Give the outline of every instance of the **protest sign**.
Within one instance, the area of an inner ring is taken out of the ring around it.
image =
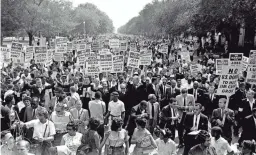
[[[68,38],[66,37],[60,37],[56,36],[55,43],[55,45],[64,44],[66,44],[68,42]]]
[[[53,50],[49,49],[51,50],[47,50],[47,60],[45,64],[46,66],[50,66],[51,65],[53,61],[52,62],[53,56]]]
[[[112,58],[112,54],[107,54],[103,55],[100,55],[100,71],[103,72],[111,72],[112,70],[112,66],[113,66],[112,62],[113,64]]]
[[[35,63],[46,63],[47,59],[47,48],[45,47],[34,47],[35,52],[34,57],[35,55]]]
[[[246,71],[248,66],[249,58],[244,56],[243,55],[242,62],[242,71]]]
[[[161,44],[159,50],[160,53],[167,54],[168,52],[168,45],[166,44]]]
[[[59,62],[64,61],[63,53],[54,53],[54,61],[58,61]]]
[[[222,75],[222,71],[223,67],[230,65],[229,64],[229,59],[216,59],[216,75]]]
[[[140,50],[140,65],[151,65],[152,54],[152,50],[146,49],[148,48],[144,48]]]
[[[86,51],[87,49],[91,51],[92,49],[91,45],[92,44],[88,43],[86,45]]]
[[[102,48],[99,52],[100,55],[111,54],[110,50],[105,48],[103,50]]]
[[[13,42],[11,46],[11,53],[10,57],[14,62],[14,59],[20,59],[22,52],[22,50],[23,48],[21,43],[17,43]]]
[[[10,48],[5,47],[1,47],[1,65],[3,61],[5,63],[10,63],[11,61],[10,54],[10,50],[11,52]]]
[[[67,52],[68,52],[72,53],[73,49],[73,43],[72,42],[68,42],[67,45]]]
[[[117,56],[113,56],[113,71],[112,72],[116,73],[123,72],[124,66],[124,56],[123,55],[119,55]]]
[[[131,41],[130,46],[130,51],[137,51],[137,47],[136,43],[132,43]]]
[[[249,55],[249,59],[247,71],[246,82],[250,83],[251,84],[256,84],[256,50],[251,50]]]
[[[87,44],[85,43],[79,43],[81,44],[77,44],[77,51],[81,50],[79,51],[83,50],[87,50],[86,49]]]
[[[55,53],[66,53],[67,51],[67,43],[63,43],[61,44],[57,44],[55,48]]]
[[[226,66],[224,67],[223,68],[221,77],[220,75],[220,80],[219,85],[217,91],[217,95],[225,95],[229,96],[235,93],[235,88],[236,90],[237,83],[239,76],[239,66]]]
[[[24,68],[24,53],[22,53],[21,52],[20,57],[19,59],[13,59],[13,67],[15,67],[20,66]]]
[[[134,68],[138,68],[139,66],[139,58],[140,54],[137,52],[130,51],[129,54],[127,65],[128,66]]]
[[[109,42],[110,49],[111,48],[115,49],[113,48],[119,48],[120,43],[119,40],[120,39],[110,39]]]
[[[249,61],[248,63],[249,65],[254,64],[252,65],[256,64],[256,50],[251,50],[249,56]]]
[[[99,74],[100,72],[100,62],[99,64],[100,56],[98,54],[94,53],[89,56],[87,62],[86,60],[86,65],[85,72],[86,74],[91,75]]]
[[[194,78],[195,77],[197,76],[199,72],[201,72],[202,69],[201,65],[197,64],[191,64],[190,67],[191,74]]]
[[[25,59],[25,63],[31,63],[29,62],[33,59],[34,53],[34,47],[32,46],[28,46],[27,48],[26,46]]]
[[[229,65],[233,66],[237,66],[241,68],[242,67],[242,63],[243,53],[230,53],[229,56]]]
[[[120,43],[120,50],[122,51],[126,51],[127,49],[127,42],[123,41],[121,42]]]
[[[100,43],[98,42],[93,42],[91,46],[91,50],[94,52],[98,52],[100,49]]]

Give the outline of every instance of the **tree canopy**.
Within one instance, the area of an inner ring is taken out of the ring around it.
[[[198,35],[205,35],[208,31],[216,30],[220,32],[225,31],[231,31],[234,29],[238,30],[241,24],[245,24],[245,27],[254,28],[256,23],[256,0],[166,0],[160,1],[156,0],[151,3],[147,4],[137,17],[134,17],[123,26],[118,29],[118,33],[131,34],[142,34],[151,35],[160,34],[164,35],[168,34],[177,35],[181,33],[188,33]]]
[[[44,36],[49,37],[53,37],[59,34],[67,36],[71,34],[76,33],[83,34],[85,28],[87,34],[92,34],[111,33],[114,29],[112,21],[106,14],[98,9],[95,5],[88,3],[79,5],[79,6],[74,8],[72,2],[65,0],[4,0],[2,3],[1,8],[2,12],[1,16],[2,20],[1,27],[2,34],[1,37],[17,35],[27,33],[30,39],[30,43],[31,45],[33,35],[41,33]]]

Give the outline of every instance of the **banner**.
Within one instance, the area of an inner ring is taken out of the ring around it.
[[[128,66],[134,68],[139,68],[139,55],[141,55],[137,52],[130,51],[129,54],[127,65]]]
[[[46,63],[47,59],[47,48],[45,47],[34,47],[35,53],[34,57],[35,55],[35,63]]]
[[[112,70],[113,65],[112,54],[107,54],[103,55],[100,55],[100,71],[103,72],[111,72]]]
[[[34,47],[32,46],[28,46],[26,47],[25,58],[25,63],[31,63],[29,62],[33,59],[34,53]]]
[[[21,43],[17,43],[13,42],[11,46],[11,53],[10,57],[14,62],[14,59],[20,59],[22,52],[23,48]]]
[[[119,48],[120,42],[119,44],[119,39],[111,39],[110,38],[109,43],[110,48],[114,49],[115,48]]]
[[[229,59],[216,59],[216,75],[222,75],[222,70],[224,67],[229,65]]]
[[[93,75],[101,73],[100,72],[100,62],[99,64],[100,56],[98,54],[94,53],[89,56],[87,61],[86,62],[86,66],[85,73],[89,75]]]
[[[235,88],[236,90],[237,83],[239,76],[239,66],[225,66],[222,71],[222,76],[221,74],[220,80],[217,91],[217,95],[225,95],[229,96],[235,93]]]
[[[242,62],[242,71],[246,71],[248,66],[249,58],[244,56],[243,55]]]
[[[82,44],[77,44],[77,51],[81,50],[79,51],[83,50],[86,50],[87,44],[85,43],[80,43]]]
[[[113,71],[112,72],[116,73],[123,72],[124,68],[124,56],[122,55],[118,55],[120,56],[113,56]]]

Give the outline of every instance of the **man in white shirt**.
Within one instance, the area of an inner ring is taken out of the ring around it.
[[[213,137],[212,140],[211,145],[215,148],[217,155],[227,155],[228,152],[228,154],[232,154],[234,153],[232,149],[227,140],[225,140],[222,136],[221,138],[222,130],[220,127],[216,126],[212,128],[211,133]]]
[[[91,119],[93,117],[99,120],[101,125],[99,127],[97,131],[98,131],[99,134],[103,139],[104,135],[104,119],[105,119],[104,117],[106,113],[106,106],[104,101],[102,101],[101,96],[102,96],[100,91],[97,91],[95,94],[95,100],[89,101],[89,110]]]
[[[106,118],[109,118],[109,125],[111,125],[111,123],[112,119],[118,117],[124,119],[125,115],[125,110],[124,103],[118,99],[119,95],[118,92],[114,92],[110,95],[112,95],[112,101],[109,102],[108,111],[107,116],[106,114]]]
[[[171,136],[171,131],[167,130],[164,130],[160,133],[163,134],[159,137],[161,138],[156,139],[156,142],[158,150],[157,149],[158,155],[175,155],[177,154],[175,142],[170,138]]]

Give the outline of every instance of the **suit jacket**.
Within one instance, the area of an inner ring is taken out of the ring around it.
[[[31,96],[36,96],[40,98],[41,100],[44,99],[45,91],[46,89],[50,89],[54,88],[54,84],[47,86],[42,87],[41,92],[39,89],[36,85],[30,85],[26,83],[24,86],[25,91],[26,89],[30,89],[31,91]]]
[[[226,109],[228,110],[228,112],[225,118],[224,125],[225,126],[220,126],[222,129],[224,134],[225,133],[232,133],[232,124],[233,126],[235,122],[235,118],[234,111],[230,109]],[[218,118],[221,122],[223,119],[223,117],[221,115],[221,110],[219,107],[218,109],[214,109],[213,113],[212,114],[212,118],[211,122],[212,126],[219,126],[217,122],[217,120]],[[224,112],[223,115],[224,117]]]
[[[233,109],[231,110],[237,111],[240,106],[241,106],[242,100],[246,98],[246,96],[245,92],[243,92],[239,89],[234,93],[236,94],[231,95],[230,99],[229,100],[229,104],[228,108]]]
[[[254,140],[252,139],[256,140],[256,122],[254,120],[253,115],[248,115],[250,116],[247,116],[244,120],[242,125],[243,129],[241,136],[241,140],[243,141],[244,140]]]
[[[145,99],[143,95],[143,94],[145,91],[145,85],[143,83],[138,86],[137,89],[132,83],[131,85],[128,81],[127,86],[127,93],[129,101],[129,105],[132,107],[138,104],[143,100],[147,100],[147,98]]]
[[[23,122],[27,122],[32,120],[35,119],[36,119],[36,110],[35,113],[34,117],[33,115],[33,108],[31,106],[27,106],[29,107],[26,107],[24,114],[24,118]]]
[[[193,127],[194,123],[194,114],[192,113],[187,113],[185,117],[184,124],[186,133],[188,134],[188,133],[192,131],[190,129]],[[208,131],[208,117],[201,113],[200,116],[200,118],[198,126],[198,130],[203,130]]]
[[[209,93],[205,93],[203,96],[203,99],[201,103],[203,107],[204,105],[205,110],[203,112],[205,115],[210,116],[212,115],[213,110],[219,108],[218,102],[219,100],[219,95],[213,94],[213,95],[212,99]]]
[[[157,121],[158,123],[160,111],[160,106],[158,102],[154,102],[156,103],[153,103],[154,109],[154,116],[153,120]],[[150,117],[150,115],[151,111],[149,110],[151,109],[150,104],[152,103],[148,102],[147,108],[147,112]]]
[[[178,117],[178,110],[175,108],[170,107],[170,105],[165,106],[161,111],[160,118],[160,128],[164,128],[167,127],[167,128],[173,125],[177,125],[178,121],[179,120],[172,121],[174,120],[169,120],[166,118],[173,117]],[[174,113],[172,116],[172,108]]]
[[[204,91],[202,89],[198,88],[197,89],[197,100],[195,102],[201,103],[203,98]],[[188,94],[189,94],[193,95],[196,100],[196,96],[195,98],[194,94],[195,93],[194,90],[195,92],[194,88],[190,88],[192,89],[188,89]]]
[[[243,99],[242,102],[239,107],[238,110],[241,118],[243,119],[248,116],[252,114],[252,110],[249,102],[247,99]],[[253,108],[256,108],[256,101],[254,101]]]
[[[167,85],[163,86],[163,84],[162,84],[160,85],[159,86],[159,90],[161,97],[161,99],[167,99],[167,88],[171,87],[170,86],[166,84]],[[165,86],[165,94],[164,92],[164,88]]]
[[[195,103],[194,96],[190,94],[187,94],[186,101],[186,107],[184,107],[184,99],[182,95],[180,95],[176,96],[176,100],[178,105],[177,110],[178,108],[179,118],[179,122],[180,122],[183,116],[183,112],[191,112],[193,109],[195,105]]]

